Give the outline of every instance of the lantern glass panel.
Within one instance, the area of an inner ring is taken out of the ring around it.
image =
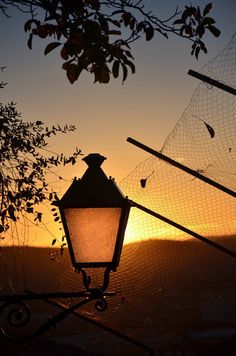
[[[122,208],[65,208],[64,212],[71,243],[73,250],[76,263],[105,262],[112,262],[115,249]]]

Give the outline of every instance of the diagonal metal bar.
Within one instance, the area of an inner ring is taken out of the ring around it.
[[[190,235],[207,244],[232,257],[236,258],[236,252],[232,251],[221,245],[200,235],[193,231],[169,219],[145,207],[133,201],[131,201],[132,206],[137,208],[160,220],[165,222],[170,225]]]
[[[230,196],[236,197],[236,192],[214,181],[207,177],[202,175],[196,171],[178,162],[147,146],[141,143],[130,137],[128,137],[127,140],[130,143],[155,156],[160,159],[193,176],[216,188],[222,191],[227,194],[232,195]]]
[[[233,88],[223,83],[213,79],[212,78],[197,72],[193,70],[189,70],[188,73],[190,75],[194,77],[211,85],[223,90],[231,94],[236,95],[236,89]]]
[[[0,334],[10,341],[18,343],[23,343],[31,340],[43,334],[51,328],[66,318],[70,314],[82,306],[92,301],[96,301],[95,308],[100,311],[105,310],[107,306],[105,298],[107,296],[112,296],[116,294],[116,292],[106,292],[99,289],[90,289],[90,291],[70,292],[41,293],[35,293],[4,295],[0,295],[0,301],[6,302],[0,306],[0,314],[6,309],[14,306],[14,308],[8,312],[7,319],[11,325],[17,327],[25,325],[30,321],[31,312],[29,307],[23,302],[26,300],[41,300],[46,302],[50,299],[71,298],[75,298],[84,299],[81,301],[75,302],[72,306],[63,309],[61,312],[50,318],[29,335],[21,337],[10,336],[3,328],[0,328]]]
[[[0,331],[5,338],[16,343],[24,343],[38,337],[43,334],[50,329],[63,320],[70,314],[78,308],[88,303],[94,299],[91,297],[74,304],[70,308],[66,308],[62,311],[53,317],[47,319],[49,320],[43,324],[36,330],[31,334],[22,338],[23,337],[17,338],[9,336],[1,327]],[[46,298],[42,300],[46,301]],[[34,295],[37,296],[37,294]],[[32,294],[31,297],[33,296]]]

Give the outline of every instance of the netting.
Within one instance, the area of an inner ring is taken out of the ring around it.
[[[98,323],[93,326],[88,320],[76,319],[76,323],[70,326],[70,335],[80,348],[84,345],[92,352],[99,351],[103,355],[144,355],[150,353],[149,348],[159,352],[166,350],[176,351],[184,347],[190,349],[195,346],[194,332],[220,328],[236,328],[235,298],[236,294],[236,260],[195,239],[189,235],[132,207],[120,264],[117,273],[112,274],[109,288],[118,292],[117,296],[109,299],[107,310],[102,313],[96,312],[91,304],[80,309],[80,314]],[[122,191],[132,200],[236,252],[236,219],[234,198],[161,160],[152,156],[135,168],[120,184]],[[161,152],[175,160],[235,191],[236,159],[236,105],[235,96],[213,86],[200,82],[188,106],[177,124],[164,143]],[[236,89],[236,35],[234,35],[227,47],[215,58],[199,71]],[[67,268],[51,286],[52,290],[74,290],[82,288],[81,276]],[[201,343],[198,348],[205,351],[209,343]],[[127,335],[131,340],[125,339],[111,330]],[[106,331],[99,327],[100,324],[112,329]],[[146,348],[133,343],[131,339],[138,341]],[[64,301],[64,305],[68,305],[70,301]]]
[[[200,82],[188,106],[177,124],[164,143],[162,153],[219,183],[235,191],[236,187],[236,117],[236,105],[235,96],[203,82]],[[235,199],[214,188],[152,156],[137,167],[121,184],[122,189],[130,198],[147,207],[162,214],[195,231],[208,236],[227,236],[234,235],[236,227],[235,204]],[[223,52],[205,66],[200,72],[235,88],[236,84],[236,36],[234,36]],[[169,231],[166,226],[161,229],[158,222],[145,224],[145,237],[160,237],[171,238],[179,232],[173,230]],[[130,230],[141,238],[143,234],[140,230],[140,225],[143,217],[139,217],[139,213],[135,212],[136,216],[132,219]],[[146,186],[142,189],[140,179],[146,179]]]
[[[104,313],[96,314],[91,307],[84,308],[82,313],[129,336],[158,351],[165,349],[175,350],[186,344],[191,348],[191,332],[195,330],[236,326],[236,315],[234,303],[236,292],[236,260],[153,217],[133,208],[129,220],[121,264],[117,272],[112,276],[111,287],[121,292],[119,296],[110,300],[108,309]],[[236,252],[236,227],[235,198],[152,156],[135,168],[120,184],[122,191],[132,200],[206,237],[219,243]],[[164,143],[162,153],[219,183],[235,191],[236,159],[236,105],[235,96],[208,84],[200,82],[188,106],[177,124]],[[227,47],[215,58],[202,68],[200,72],[214,79],[236,88],[236,35],[234,35]],[[130,355],[147,354],[147,351],[134,346],[133,352],[123,344],[106,334],[101,341],[104,355]],[[67,270],[57,281],[58,286],[66,285],[73,288],[79,283],[79,277]],[[96,348],[99,343],[94,342],[91,348]]]

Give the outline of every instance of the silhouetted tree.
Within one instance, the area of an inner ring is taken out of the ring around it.
[[[199,6],[185,6],[184,10],[177,9],[168,19],[162,20],[147,8],[144,0],[36,0],[29,1],[25,0],[0,0],[0,8],[5,15],[9,16],[8,9],[11,5],[31,16],[24,26],[25,31],[29,32],[28,47],[32,49],[32,41],[35,36],[44,40],[52,37],[54,41],[47,44],[44,53],[47,54],[56,48],[60,47],[60,56],[64,62],[62,66],[66,73],[70,83],[74,83],[79,77],[82,71],[86,71],[94,75],[94,82],[109,83],[111,72],[115,79],[122,75],[123,82],[127,79],[128,69],[135,73],[134,59],[131,50],[131,44],[142,37],[149,41],[153,38],[154,34],[157,33],[167,38],[170,33],[190,40],[192,44],[191,54],[198,57],[200,51],[207,53],[207,49],[202,39],[206,31],[210,31],[217,38],[221,33],[214,25],[216,20],[208,15],[212,7],[212,3],[207,4],[202,11]]]
[[[16,104],[12,102],[5,105],[0,102],[0,236],[3,240],[5,236],[4,233],[9,229],[12,222],[16,222],[23,216],[34,222],[41,222],[42,218],[42,213],[40,210],[39,204],[47,201],[52,202],[58,199],[56,192],[51,187],[50,190],[46,178],[46,174],[60,165],[74,164],[81,153],[77,148],[71,156],[67,157],[63,154],[54,154],[47,149],[48,142],[52,136],[61,133],[67,133],[76,129],[73,125],[64,127],[56,126],[49,128],[44,125],[42,121],[28,122],[23,122],[16,108]],[[52,208],[55,222],[59,220],[59,217],[55,211],[56,207]],[[1,82],[0,87],[3,88],[6,83]]]

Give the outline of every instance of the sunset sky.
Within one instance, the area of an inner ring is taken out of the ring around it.
[[[16,102],[24,120],[32,121],[41,120],[48,125],[59,124],[74,124],[77,128],[76,132],[55,139],[50,146],[53,151],[60,152],[71,152],[76,146],[81,149],[84,155],[97,151],[108,158],[103,167],[107,174],[113,176],[118,183],[133,170],[138,163],[145,159],[148,155],[126,142],[126,138],[130,136],[156,149],[160,149],[165,139],[177,122],[188,103],[198,83],[196,79],[187,75],[189,69],[198,70],[226,46],[235,31],[236,2],[232,0],[214,0],[211,16],[216,19],[216,25],[222,32],[218,39],[210,35],[206,37],[207,55],[201,53],[198,61],[190,55],[192,45],[186,40],[172,36],[167,40],[158,35],[150,42],[141,41],[134,45],[134,51],[136,70],[135,76],[130,74],[126,82],[122,85],[121,79],[112,80],[109,85],[93,84],[93,76],[83,73],[80,80],[72,85],[68,82],[65,73],[61,68],[61,62],[57,50],[44,57],[43,52],[46,42],[35,39],[31,52],[27,47],[28,35],[24,33],[23,27],[26,17],[18,13],[9,20],[1,16],[0,28],[1,32],[1,66],[8,66],[7,70],[1,74],[1,79],[8,83],[7,87],[1,93],[1,102],[12,101]],[[153,1],[144,1],[161,18],[168,18],[175,10],[177,5],[181,8],[190,4],[187,0]],[[64,177],[69,179],[84,172],[86,166],[82,163],[63,173]],[[210,1],[191,1],[191,3],[203,7]]]

